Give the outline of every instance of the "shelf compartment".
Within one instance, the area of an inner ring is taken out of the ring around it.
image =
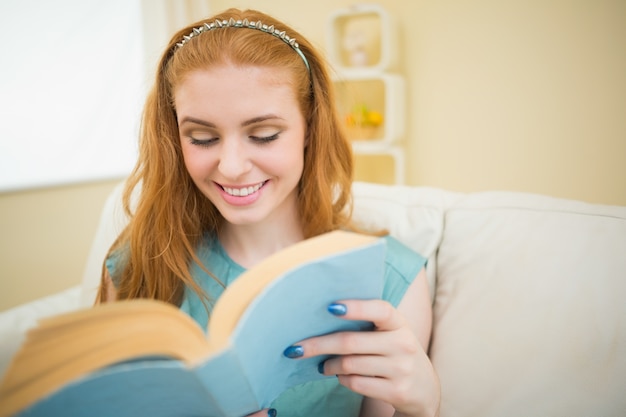
[[[362,142],[367,143],[378,142],[389,143],[398,141],[404,136],[405,116],[405,87],[403,78],[393,74],[355,74],[345,77],[337,77],[334,81],[337,97],[338,110],[344,121],[349,138],[354,142]],[[382,122],[379,126],[363,125],[363,108],[375,115],[375,119],[382,117]]]
[[[396,26],[393,22],[391,17],[382,6],[375,4],[357,4],[350,7],[338,10],[331,14],[328,21],[328,29],[327,48],[329,52],[331,61],[337,65],[339,70],[345,72],[369,70],[375,72],[384,72],[392,69],[397,65]]]

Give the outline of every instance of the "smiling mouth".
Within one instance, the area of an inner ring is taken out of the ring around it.
[[[254,193],[264,186],[267,182],[267,180],[253,186],[237,188],[227,187],[221,186],[222,189],[228,194],[232,196],[240,197],[244,197]]]

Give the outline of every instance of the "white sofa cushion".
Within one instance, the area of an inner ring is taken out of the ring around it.
[[[469,196],[447,211],[443,239],[438,254],[438,282],[434,311],[435,329],[430,353],[441,380],[443,396],[441,415],[450,416],[623,416],[626,411],[626,302],[626,207],[609,207],[518,193],[478,193]]]
[[[436,285],[436,254],[443,235],[444,221],[444,216],[446,209],[462,198],[464,194],[428,187],[415,187],[399,185],[381,185],[372,183],[356,182],[353,187],[354,205],[353,217],[356,224],[368,230],[387,230],[390,234],[428,259],[427,268],[431,298],[434,297],[434,292]]]

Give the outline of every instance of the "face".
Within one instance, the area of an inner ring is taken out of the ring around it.
[[[216,207],[231,225],[253,225],[265,222],[276,222],[297,216],[297,185],[303,172],[303,158],[305,143],[305,122],[288,79],[288,73],[274,68],[254,67],[237,67],[226,65],[190,73],[177,87],[174,92],[181,144],[186,168],[195,185]]]

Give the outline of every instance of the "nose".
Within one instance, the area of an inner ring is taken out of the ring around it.
[[[236,137],[222,138],[219,157],[218,169],[222,175],[226,178],[234,180],[239,178],[250,171],[252,165],[248,151],[243,139]]]

